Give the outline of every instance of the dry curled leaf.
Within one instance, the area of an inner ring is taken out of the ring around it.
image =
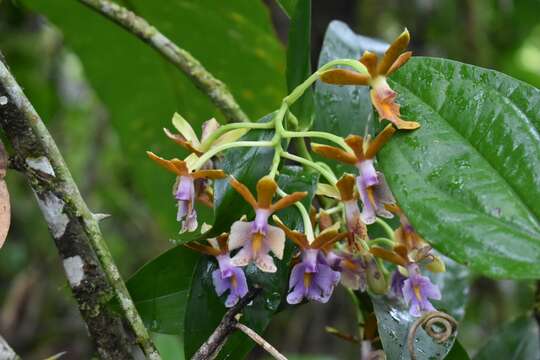
[[[6,239],[9,230],[10,224],[11,213],[10,206],[10,201],[9,194],[6,183],[4,179],[6,173],[7,167],[7,155],[4,146],[0,140],[0,248],[2,247]]]

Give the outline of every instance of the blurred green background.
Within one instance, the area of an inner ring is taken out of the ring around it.
[[[173,111],[180,112],[196,126],[211,117],[222,118],[205,97],[178,71],[137,39],[73,0],[0,1],[0,50],[27,94],[53,134],[85,198],[93,211],[113,215],[101,223],[105,236],[125,279],[143,264],[171,246],[169,239],[176,237],[175,207],[170,195],[173,177],[156,169],[145,157],[144,150],[151,149],[166,156],[183,155],[162,136],[162,127],[169,126]],[[313,0],[312,63],[316,63],[326,27],[333,18],[344,21],[358,33],[390,41],[407,26],[412,35],[412,47],[416,54],[445,57],[501,71],[540,87],[540,0],[345,0],[335,1]],[[194,55],[219,78],[225,81],[248,115],[255,120],[276,108],[285,93],[285,52],[289,20],[274,0],[161,0],[127,0],[119,2],[144,16],[168,36]],[[55,248],[29,188],[19,174],[9,171],[7,179],[13,206],[13,221],[6,245],[0,252],[0,332],[25,359],[40,359],[65,351],[65,359],[86,359],[92,357],[92,348],[74,302],[71,298]],[[277,315],[264,337],[285,353],[310,355],[291,359],[358,359],[358,346],[325,334],[326,325],[353,333],[354,308],[340,288],[328,305],[312,304]],[[460,341],[471,355],[477,352],[498,326],[529,308],[534,300],[534,284],[530,282],[496,281],[477,277],[471,292],[465,320],[460,327]],[[182,359],[181,342],[173,336],[156,335],[156,341],[165,359]],[[261,350],[255,349],[250,356],[253,360],[266,357]]]

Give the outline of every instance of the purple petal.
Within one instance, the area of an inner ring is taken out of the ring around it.
[[[240,298],[244,297],[248,292],[248,287],[246,277],[242,269],[240,268],[235,268],[233,269],[236,282],[236,286],[231,288],[233,293],[234,293]]]
[[[265,234],[267,233],[268,223],[268,219],[272,212],[268,209],[256,209],[255,212],[255,219],[253,222],[252,232],[254,233],[258,232],[259,233]]]
[[[362,161],[357,164],[357,168],[359,172],[359,176],[361,179],[361,181],[365,187],[373,186],[379,183],[378,175],[376,171],[373,163],[373,159],[367,159]]]
[[[212,278],[214,287],[218,296],[221,296],[224,292],[228,290],[230,284],[229,280],[222,278],[220,270],[216,270],[212,272]]]
[[[256,265],[260,270],[264,272],[273,273],[277,271],[277,269],[276,265],[275,265],[272,257],[266,253],[262,251],[260,251],[256,256],[254,260]]]
[[[365,222],[364,223],[369,225],[374,223],[376,219],[375,210],[368,196],[367,189],[357,178],[358,188],[363,207],[361,215],[361,219]]]
[[[304,270],[305,265],[302,263],[298,263],[292,269],[289,281],[289,291],[294,287],[300,282],[304,283],[303,282]]]
[[[223,255],[219,255],[216,257],[221,273],[222,278],[227,278],[232,276],[236,268],[232,263],[229,254],[225,254]]]
[[[345,208],[345,214],[347,226],[348,229],[351,233],[359,235],[363,235],[362,232],[361,214],[356,200],[350,200],[344,202]]]
[[[177,190],[176,195],[176,199],[178,200],[193,201],[195,198],[195,189],[193,179],[189,176],[180,176],[180,181]]]
[[[288,294],[287,298],[287,302],[292,305],[300,303],[304,297],[305,291],[304,284],[303,286],[303,281],[301,281],[295,286],[293,291]]]
[[[302,254],[302,262],[305,266],[305,272],[313,273],[317,271],[317,259],[319,254],[319,250],[317,249],[306,249]]]

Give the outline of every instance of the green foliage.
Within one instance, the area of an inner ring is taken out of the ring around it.
[[[377,318],[379,333],[387,358],[391,360],[405,360],[410,358],[407,348],[407,342],[409,330],[413,323],[417,320],[408,313],[408,308],[400,301],[384,296],[370,296],[373,302],[375,314]],[[453,316],[459,322],[463,317],[469,289],[469,274],[466,268],[448,259],[444,259],[447,267],[446,273],[441,274],[427,273],[433,283],[439,287],[443,296],[440,301],[433,301],[433,305],[440,311],[444,311]],[[420,327],[417,331],[414,343],[418,359],[443,359],[452,347],[455,337],[441,344],[434,340]]]
[[[189,290],[191,285],[192,275],[200,257],[197,253],[182,246],[177,246],[161,255],[144,266],[130,278],[127,284],[129,291],[142,319],[149,330],[158,333],[178,335],[183,331],[183,322]]]
[[[294,14],[297,4],[298,0],[277,0],[278,3],[288,16],[291,17],[293,13]]]
[[[540,206],[540,160],[537,155],[540,151],[538,138],[540,94],[537,89],[499,73],[443,59],[415,58],[391,77],[390,84],[400,95],[398,101],[403,107],[404,118],[417,119],[423,126],[417,131],[398,134],[381,152],[379,158],[381,168],[400,204],[417,230],[440,251],[459,262],[468,264],[475,270],[494,277],[533,278],[540,276]],[[369,100],[359,98],[353,91],[368,91],[364,88],[320,85],[316,87],[317,113],[317,124],[330,124],[322,129],[340,134],[340,127],[362,135],[372,110]],[[364,49],[359,39],[341,23],[333,23],[329,28],[320,61],[325,61],[334,57],[349,56],[352,51],[360,52]]]
[[[474,357],[474,360],[507,359],[521,360],[536,359],[540,353],[540,346],[538,325],[532,316],[528,315],[524,315],[502,326],[498,333],[491,338],[489,340]]]
[[[131,172],[130,178],[168,234],[174,234],[178,228],[174,213],[175,209],[169,190],[175,180],[172,175],[156,170],[155,164],[145,158],[144,152],[149,149],[165,157],[182,157],[186,154],[180,151],[163,136],[162,127],[171,127],[170,120],[175,111],[180,112],[196,129],[211,116],[220,117],[217,111],[204,96],[173,66],[163,61],[159,54],[135,37],[76,1],[58,0],[47,2],[27,0],[24,4],[41,13],[62,30],[67,44],[80,57],[90,81],[110,113],[110,117],[118,133]],[[273,34],[268,14],[262,3],[248,0],[217,2],[208,0],[195,2],[184,0],[153,2],[136,0],[130,2],[134,9],[169,37],[194,55],[215,75],[226,83],[248,115],[255,118],[267,113],[278,104],[284,94],[285,84],[282,75],[284,67],[284,50]],[[191,35],[196,28],[197,37]]]
[[[287,58],[287,82],[288,92],[291,93],[295,87],[301,84],[301,83],[312,74],[311,63],[311,0],[298,0],[291,22],[288,39]],[[299,121],[299,129],[304,130],[309,129],[313,121],[314,102],[312,89],[310,88],[304,94],[290,109],[297,117]]]
[[[460,343],[460,342],[456,340],[452,348],[445,358],[445,360],[470,360],[470,358],[468,354],[464,348]]]
[[[184,337],[186,358],[190,358],[214,330],[222,318],[226,310],[221,299],[217,297],[212,282],[212,272],[217,269],[215,261],[209,258],[202,258],[194,275],[186,313]],[[262,332],[268,324],[272,315],[276,312],[287,289],[289,266],[293,251],[293,246],[291,242],[287,242],[284,256],[282,260],[275,260],[278,271],[272,274],[260,272],[253,264],[248,266],[245,270],[249,286],[259,286],[264,290],[243,313],[242,321],[257,332]],[[281,170],[278,180],[279,187],[288,193],[296,191],[308,191],[309,195],[302,201],[307,207],[313,198],[318,180],[318,175],[303,171],[301,167],[286,167]],[[230,337],[218,358],[223,359],[227,358],[242,359],[254,345],[242,333],[235,333]],[[302,223],[298,211],[294,208],[287,208],[278,213],[279,218],[292,229],[302,231]],[[251,183],[258,179],[257,174],[249,171],[240,181]],[[239,168],[243,167],[245,161],[253,159],[249,150],[244,152],[245,160],[233,163]],[[217,212],[225,204],[217,205]],[[238,218],[238,212],[230,215]],[[225,154],[227,158],[231,152]],[[227,204],[226,208],[231,213]],[[238,155],[234,153],[231,157]]]
[[[468,264],[473,270],[495,277],[518,278],[540,278],[540,166],[538,132],[540,128],[540,91],[528,85],[497,72],[442,59],[415,58],[393,76],[390,83],[399,94],[405,118],[417,119],[422,125],[419,130],[398,135],[379,153],[380,164],[399,202],[418,231],[439,250],[457,261]]]

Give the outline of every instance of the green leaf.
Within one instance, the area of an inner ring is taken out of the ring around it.
[[[402,301],[386,296],[371,296],[378,323],[379,334],[386,354],[389,360],[405,360],[410,358],[407,348],[408,330],[417,319],[409,314],[408,308]],[[463,317],[469,289],[469,273],[464,266],[445,258],[447,269],[445,273],[434,274],[426,271],[426,275],[440,288],[443,298],[439,301],[431,301],[436,309],[450,314],[459,322]],[[415,346],[417,359],[442,359],[450,350],[455,340],[455,336],[443,344],[436,343],[420,326],[416,332]]]
[[[145,155],[145,150],[151,150],[165,157],[183,158],[186,154],[164,136],[162,127],[172,128],[171,119],[174,112],[182,114],[198,133],[203,121],[213,116],[221,120],[221,115],[210,102],[179,70],[163,60],[159,54],[130,33],[76,1],[66,0],[41,1],[25,0],[24,4],[44,15],[63,32],[66,44],[80,57],[89,80],[103,102],[119,135],[129,173],[135,188],[150,208],[153,216],[168,234],[177,234],[179,227],[175,219],[175,203],[170,194],[174,176],[158,169]],[[285,62],[284,49],[275,36],[266,7],[261,2],[248,0],[226,1],[205,0],[197,1],[182,0],[156,1],[133,0],[129,2],[136,12],[146,18],[164,34],[197,57],[205,67],[228,86],[247,115],[255,119],[271,111],[282,99],[286,88],[283,74]]]
[[[202,258],[194,275],[190,296],[188,302],[188,311],[186,312],[184,337],[186,358],[190,358],[214,330],[222,318],[226,310],[223,304],[223,299],[218,298],[213,287],[211,275],[217,267],[214,260],[207,258]],[[287,242],[283,260],[274,259],[278,268],[277,272],[273,274],[260,272],[255,266],[251,265],[245,268],[249,286],[259,285],[264,290],[243,313],[242,321],[259,333],[263,331],[278,308],[288,288],[289,263],[293,252],[293,246],[291,242]],[[311,203],[318,179],[316,174],[305,172],[301,167],[285,167],[281,170],[278,180],[278,184],[285,192],[304,191],[309,191],[309,195],[302,202],[307,206]],[[241,333],[235,333],[228,340],[218,358],[242,359],[247,354],[254,344]],[[281,220],[291,228],[301,231],[303,227],[299,213],[296,208],[290,207],[277,213]]]
[[[277,0],[277,2],[287,15],[287,16],[291,17],[291,14],[294,14],[297,4],[298,0]]]
[[[177,246],[167,251],[145,265],[128,280],[127,286],[139,313],[148,329],[153,332],[169,334],[179,334],[183,329],[183,322],[192,276],[200,256],[196,253],[182,246]]]
[[[310,49],[311,45],[311,0],[299,0],[296,4],[294,15],[291,20],[290,28],[288,37],[287,58],[287,85],[289,93],[311,75],[311,53]],[[290,109],[295,114],[299,121],[299,130],[305,130],[311,127],[313,120],[314,103],[313,96],[313,91],[310,87],[303,95]]]
[[[540,278],[540,134],[540,90],[500,73],[448,60],[428,58],[414,58],[391,77],[390,84],[399,94],[398,102],[402,105],[404,118],[418,120],[423,126],[417,131],[400,133],[385,146],[379,156],[380,166],[401,206],[419,233],[441,252],[477,271],[493,277],[516,278]]]
[[[459,341],[456,340],[452,348],[448,354],[445,358],[445,360],[470,360],[470,358],[468,354]]]
[[[326,84],[318,81],[315,88],[315,118],[313,126],[314,130],[325,131],[343,137],[352,134],[364,135],[365,133],[372,134],[374,130],[372,112],[368,88],[356,86],[338,86]],[[333,60],[340,58],[347,58],[358,59],[364,51],[370,51],[380,54],[386,50],[387,44],[367,37],[357,35],[344,23],[340,21],[332,21],[329,25],[325,35],[319,59],[319,67]],[[319,161],[324,161],[339,173],[352,171],[352,167],[340,164],[323,158],[317,157]],[[318,138],[316,142],[325,143]]]
[[[491,337],[488,341],[475,356],[473,360],[509,359],[516,360],[523,360],[536,359],[540,353],[540,340],[538,326],[532,315],[524,315],[502,326],[498,333]]]

